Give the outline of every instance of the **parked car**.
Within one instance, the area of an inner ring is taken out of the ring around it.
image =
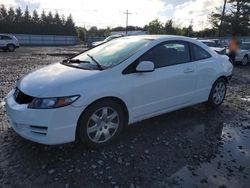
[[[210,47],[217,47],[216,42],[212,40],[198,40],[201,42],[205,44]]]
[[[19,48],[19,42],[17,38],[15,36],[7,34],[0,34],[0,49],[1,49],[5,51],[14,52],[16,48]]]
[[[208,39],[215,42],[216,43],[216,47],[227,47],[228,45],[228,40],[224,39]]]
[[[214,107],[221,105],[225,97],[227,85],[232,74],[233,67],[228,57],[219,55],[202,43],[187,37],[162,35],[122,37],[88,50],[72,58],[45,67],[23,76],[17,83],[15,88],[11,90],[5,99],[5,108],[13,129],[21,136],[32,141],[48,145],[72,142],[78,138],[92,147],[98,147],[103,146],[111,142],[119,136],[125,126],[151,117],[200,103],[205,102]]]
[[[235,60],[236,62],[240,62],[241,64],[245,66],[246,65],[247,65],[250,60],[250,42],[242,42],[242,44],[240,46],[239,50],[237,51]]]
[[[219,47],[216,42],[217,41],[211,40],[198,40],[201,42],[207,45],[208,46],[216,52],[221,55],[226,55],[226,48],[224,47]]]
[[[114,39],[122,37],[124,35],[112,35],[108,37],[105,39],[105,40],[93,42],[91,45],[91,47],[94,47],[101,44],[105,43]]]
[[[216,52],[221,55],[227,55],[226,50],[226,48],[218,47],[209,47]]]

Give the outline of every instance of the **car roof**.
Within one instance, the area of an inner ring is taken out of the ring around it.
[[[123,38],[137,38],[146,39],[159,40],[166,39],[164,40],[173,39],[177,39],[177,38],[181,40],[182,39],[190,39],[192,38],[183,36],[175,35],[135,35],[133,36],[126,36]]]
[[[119,37],[124,35],[116,34],[114,35],[107,36],[110,37]]]
[[[162,42],[170,40],[182,40],[188,42],[192,42],[192,43],[200,45],[204,47],[204,48],[208,48],[207,47],[205,44],[200,41],[189,37],[177,35],[137,35],[133,36],[126,36],[121,38],[132,38],[143,39],[154,40],[155,42],[159,41],[157,42]]]
[[[242,44],[246,44],[250,45],[250,42],[242,42]]]
[[[7,36],[11,37],[15,35],[8,34],[0,33],[0,36]]]

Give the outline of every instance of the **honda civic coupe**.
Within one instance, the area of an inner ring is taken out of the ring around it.
[[[15,88],[11,90],[5,99],[5,107],[12,128],[21,136],[32,141],[49,145],[60,144],[74,141],[78,139],[91,147],[101,147],[115,140],[121,133],[124,127],[142,120],[199,103],[206,102],[213,107],[221,105],[225,97],[227,84],[232,74],[233,67],[227,56],[219,55],[204,44],[196,40],[187,37],[162,35],[145,35],[118,38],[84,52],[76,56],[48,66],[30,73],[18,80]]]

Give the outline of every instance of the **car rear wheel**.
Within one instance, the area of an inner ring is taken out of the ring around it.
[[[245,66],[246,65],[247,65],[249,61],[249,57],[248,56],[244,56],[244,58],[242,60],[241,65]]]
[[[7,46],[7,50],[10,52],[14,52],[15,50],[15,46],[11,44],[8,44]]]
[[[211,107],[216,107],[220,106],[223,102],[225,98],[226,94],[227,84],[225,79],[223,78],[218,79],[215,83],[214,83],[210,92],[208,103]]]
[[[120,105],[115,102],[111,100],[103,100],[93,104],[84,111],[80,118],[78,122],[77,135],[83,143],[85,143],[90,147],[94,148],[101,147],[108,144],[112,142],[117,138],[118,138],[125,124],[125,114],[123,110]]]

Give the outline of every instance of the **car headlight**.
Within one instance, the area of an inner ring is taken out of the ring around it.
[[[34,98],[30,104],[29,103],[28,108],[37,109],[47,109],[58,108],[70,105],[71,104],[76,101],[79,97],[79,95],[75,96],[63,97],[45,98]]]

